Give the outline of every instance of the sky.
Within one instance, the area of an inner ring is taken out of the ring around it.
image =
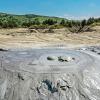
[[[0,0],[0,12],[4,12],[14,14],[35,14],[39,15],[56,16],[65,18],[74,19],[86,19],[90,17],[100,17],[100,0]]]

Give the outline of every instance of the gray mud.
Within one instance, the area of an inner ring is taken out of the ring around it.
[[[21,50],[16,50],[0,51],[0,100],[100,100],[100,54],[99,56],[100,51],[100,47],[88,47],[84,49],[81,49],[83,48],[77,50],[57,49],[50,48],[48,49],[41,49]],[[65,60],[66,61],[60,61],[56,58],[61,57],[59,56],[64,57]],[[65,58],[70,57],[75,59],[68,62]],[[55,57],[55,59],[48,60],[47,57]]]

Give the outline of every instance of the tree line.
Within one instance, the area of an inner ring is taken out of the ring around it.
[[[21,27],[30,28],[30,27],[33,28],[47,28],[51,26],[53,27],[51,28],[69,27],[70,28],[74,26],[77,27],[75,26],[80,27],[81,27],[81,28],[87,25],[90,25],[97,22],[100,22],[100,18],[90,18],[87,20],[80,20],[82,21],[78,20],[77,21],[75,20],[70,20],[62,19],[62,20],[58,22],[59,21],[50,18],[44,19],[46,20],[41,21],[37,18],[34,19],[34,20],[30,18],[25,19],[23,20],[18,17],[19,18],[12,16],[0,16],[0,28],[17,28]]]

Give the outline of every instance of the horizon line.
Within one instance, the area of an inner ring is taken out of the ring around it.
[[[86,20],[90,18],[100,18],[100,16],[78,16],[80,17],[76,16],[78,17],[74,16],[61,16],[49,15],[45,15],[32,13],[20,13],[6,12],[0,12],[0,13],[4,14],[15,15],[20,15],[18,16],[23,15],[34,15],[48,17],[52,17],[65,19],[72,20],[84,20],[85,19]]]

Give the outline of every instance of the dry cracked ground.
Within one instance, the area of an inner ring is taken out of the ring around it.
[[[94,26],[95,31],[77,34],[74,33],[72,34],[65,30],[66,29],[55,30],[55,33],[28,33],[27,29],[6,29],[8,30],[1,29],[0,32],[0,66],[0,100],[100,100],[100,45],[100,27],[96,26],[95,28]]]

